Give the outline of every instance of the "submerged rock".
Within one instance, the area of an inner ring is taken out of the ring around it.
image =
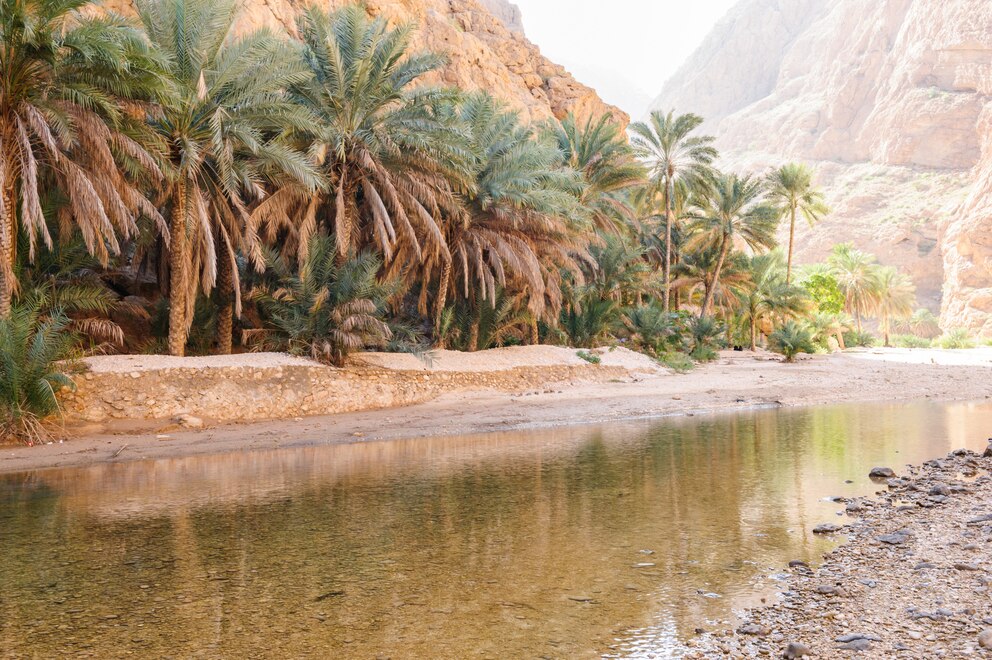
[[[869,473],[869,477],[876,478],[885,479],[894,478],[896,475],[894,471],[890,468],[886,467],[873,467]]]

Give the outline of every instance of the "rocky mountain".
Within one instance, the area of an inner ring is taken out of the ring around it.
[[[539,120],[554,117],[562,118],[570,112],[582,117],[610,112],[625,126],[629,119],[622,111],[603,102],[594,90],[578,82],[568,71],[544,57],[538,48],[525,37],[519,8],[507,0],[363,0],[370,14],[385,17],[395,24],[412,24],[417,28],[414,39],[415,48],[448,54],[449,62],[438,77],[426,82],[458,86],[468,90],[486,90],[518,109],[525,120]],[[295,17],[308,0],[245,0],[235,31],[242,33],[265,26],[295,34]],[[104,0],[104,7],[126,14],[133,13],[132,0]],[[321,5],[332,10],[355,0],[321,0]]]
[[[717,136],[728,166],[759,169],[793,158],[813,163],[836,211],[828,221],[800,233],[799,258],[821,258],[834,243],[849,240],[879,255],[880,260],[906,268],[917,282],[921,304],[941,309],[944,327],[964,327],[992,336],[992,4],[986,0],[740,0],[666,86],[652,107],[696,112],[708,118],[707,129]]]

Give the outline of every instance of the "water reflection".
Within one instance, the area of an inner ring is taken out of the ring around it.
[[[986,405],[852,406],[676,418],[636,424],[297,449],[100,466],[0,476],[0,648],[5,656],[322,657],[666,657],[701,622],[723,618],[773,589],[771,575],[792,559],[816,560],[828,543],[809,532],[819,522],[835,520],[838,506],[821,500],[826,496],[870,493],[867,470],[876,463],[900,467],[964,446],[982,448],[992,426],[992,409]]]

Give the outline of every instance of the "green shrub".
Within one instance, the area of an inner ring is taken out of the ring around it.
[[[75,336],[67,330],[71,321],[59,311],[42,316],[39,303],[33,300],[14,306],[8,318],[0,320],[0,442],[19,441],[31,444],[48,439],[47,419],[59,412],[58,395],[62,389],[74,389],[75,385],[68,372],[76,346]]]
[[[656,359],[662,365],[678,373],[686,373],[691,371],[695,368],[696,364],[689,356],[684,353],[678,352],[669,352],[660,355]]]
[[[723,347],[722,337],[724,333],[724,325],[713,317],[695,317],[688,323],[688,330],[690,338],[690,356],[701,363],[716,359],[718,349]]]
[[[932,345],[932,340],[921,337],[911,334],[894,335],[891,339],[893,346],[901,348],[928,348]]]
[[[977,343],[969,334],[967,330],[963,329],[955,329],[946,333],[934,342],[935,346],[939,348],[954,350],[975,348]]]
[[[580,350],[576,352],[576,356],[591,364],[595,364],[597,365],[601,363],[601,359],[600,356],[594,354],[584,350]]]
[[[245,331],[245,343],[258,350],[281,350],[342,366],[349,352],[370,346],[382,346],[392,337],[391,330],[382,319],[385,304],[394,289],[389,285],[381,283],[376,276],[382,264],[378,256],[365,252],[339,264],[333,240],[326,236],[313,238],[301,273],[280,273],[278,288],[260,287],[251,296],[258,304],[265,324],[264,328]]]
[[[801,353],[814,353],[816,349],[810,330],[793,321],[789,321],[772,333],[769,337],[770,345],[774,351],[782,354],[788,363],[794,362],[797,355]]]
[[[624,322],[632,341],[639,347],[658,355],[671,351],[679,351],[683,346],[684,319],[680,313],[665,312],[659,304],[655,303],[642,305],[629,310],[625,313]]]
[[[878,345],[878,338],[874,335],[865,331],[851,330],[843,334],[845,345],[847,348],[860,347],[865,347],[869,348]]]

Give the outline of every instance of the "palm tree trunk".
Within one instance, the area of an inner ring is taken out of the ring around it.
[[[665,291],[664,296],[664,311],[667,313],[670,309],[670,284],[671,280],[670,276],[671,268],[672,251],[671,247],[673,218],[672,203],[673,184],[670,173],[666,185],[666,240],[664,270]]]
[[[234,275],[233,270],[235,266],[232,262],[227,248],[218,241],[218,281],[217,285],[218,301],[217,324],[217,353],[223,355],[228,355],[232,353],[233,345],[234,293]]]
[[[724,236],[712,283],[706,292],[700,314],[700,318],[706,317],[712,304],[715,292],[718,285],[721,273],[730,244],[729,237]]]
[[[186,250],[186,206],[187,182],[181,178],[177,186],[170,227],[171,240],[170,255],[170,281],[169,292],[170,302],[168,347],[170,355],[184,357],[187,334],[185,294],[187,286]]]
[[[863,330],[862,327],[862,322],[860,310],[856,310],[855,312],[857,324],[858,333],[861,334]]]
[[[531,345],[540,345],[540,340],[539,329],[537,317],[536,315],[532,315],[530,322],[530,335]]]
[[[438,348],[444,349],[444,340],[441,336],[441,329],[442,315],[446,305],[446,301],[452,267],[450,261],[445,261],[441,272],[439,285],[437,293],[434,324],[435,330],[435,341]]]
[[[750,321],[750,349],[752,352],[756,352],[757,346],[757,325],[756,320],[752,314]]]
[[[0,318],[7,319],[10,315],[14,292],[16,288],[16,283],[13,278],[15,253],[14,246],[16,235],[16,212],[14,208],[15,198],[13,187],[5,184],[2,191],[3,199],[3,213],[0,217],[0,267]]]
[[[794,206],[791,210],[790,235],[789,242],[787,266],[786,286],[791,283],[791,278],[793,258],[795,232],[796,216],[796,209]]]

